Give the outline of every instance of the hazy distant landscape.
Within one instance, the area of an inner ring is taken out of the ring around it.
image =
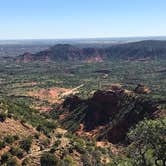
[[[36,53],[37,52],[47,49],[47,48],[56,44],[68,44],[75,45],[81,47],[108,47],[115,44],[119,44],[137,41],[148,40],[166,40],[166,37],[132,37],[128,38],[100,38],[82,39],[44,39],[38,40],[40,39],[26,40],[0,40],[0,57],[4,57],[15,56],[20,55],[26,52]]]

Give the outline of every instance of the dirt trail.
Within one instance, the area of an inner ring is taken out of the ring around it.
[[[80,85],[72,89],[67,92],[62,93],[60,96],[60,98],[63,98],[72,94],[74,94],[79,93],[79,89],[85,85],[83,84]]]

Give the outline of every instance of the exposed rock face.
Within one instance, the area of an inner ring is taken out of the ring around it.
[[[133,126],[137,123],[142,120],[146,117],[150,117],[154,115],[152,114],[158,110],[158,109],[156,105],[155,105],[150,101],[145,101],[139,100],[134,103],[134,106],[131,110],[131,111],[125,113],[123,117],[123,118],[118,120],[118,123],[115,124],[108,133],[108,139],[113,143],[117,143],[124,139],[125,134],[128,132],[129,128]],[[131,104],[133,104],[132,102]]]
[[[86,120],[85,126],[86,130],[91,130],[95,128],[95,127],[99,125],[103,125],[108,123],[111,116],[113,116],[114,112],[116,112],[118,104],[118,97],[115,92],[109,91],[99,91],[95,92],[92,98],[93,99],[90,99],[88,103],[88,107],[86,111],[87,113],[85,117],[85,122]]]
[[[77,96],[70,96],[72,97],[67,97],[65,101],[63,103],[63,108],[67,108],[69,111],[69,112],[77,108],[79,104],[80,104],[84,101],[80,100],[82,99]]]
[[[103,61],[103,57],[104,53],[103,50],[95,48],[80,48],[67,44],[59,44],[54,46],[49,49],[45,50],[35,54],[26,53],[22,55],[19,56],[16,60],[16,61],[21,62],[21,61],[24,62],[36,61],[37,60],[44,61],[57,60],[55,61],[62,60],[85,60],[85,61],[90,63],[93,62],[101,62]]]
[[[67,44],[58,44],[46,50],[33,54],[26,53],[17,57],[15,61],[22,62],[26,62],[39,60],[40,61],[50,61],[48,60],[58,61],[75,60],[84,61],[89,63],[96,62],[101,62],[105,60],[113,57],[114,58],[131,59],[138,60],[136,59],[142,60],[141,61],[146,59],[146,61],[156,57],[161,58],[166,58],[166,42],[164,41],[142,41],[138,42],[124,44],[114,45],[106,48],[82,48],[75,46]]]
[[[111,89],[114,91],[124,91],[124,90],[120,84],[111,84]]]
[[[94,94],[92,98],[86,100],[82,100],[76,96],[67,98],[63,105],[64,107],[69,109],[70,113],[71,118],[68,119],[72,119],[72,116],[76,118],[76,122],[77,122],[82,118],[81,122],[84,126],[84,130],[89,132],[95,129],[100,126],[107,126],[105,130],[107,132],[103,135],[107,135],[108,140],[113,143],[117,143],[123,140],[124,140],[125,136],[129,129],[131,127],[146,117],[151,117],[155,111],[159,110],[158,109],[156,104],[149,100],[145,100],[142,98],[131,96],[119,90],[117,91],[103,91],[98,90]],[[79,116],[75,117],[75,116],[78,112],[80,110],[77,110],[77,112],[72,112],[76,109],[80,108],[81,112],[84,107],[84,106],[86,106],[82,114],[78,114]],[[104,137],[101,132],[100,140],[103,136]],[[83,115],[84,118],[80,117]],[[74,118],[73,119],[73,124],[74,122]],[[80,107],[82,105],[83,107]]]
[[[23,54],[22,57],[17,59],[16,61],[19,62],[29,62],[33,61],[33,55],[31,53],[27,52]]]

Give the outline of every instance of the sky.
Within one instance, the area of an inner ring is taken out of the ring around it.
[[[127,37],[150,36],[166,36],[166,0],[0,0],[0,40],[5,39],[56,39],[79,38],[93,38],[116,37]]]

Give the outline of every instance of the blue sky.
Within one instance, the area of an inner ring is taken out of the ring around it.
[[[108,37],[118,37],[141,36],[166,36],[166,0],[0,0],[0,39],[41,39],[45,38],[49,39],[54,38],[85,38]]]

